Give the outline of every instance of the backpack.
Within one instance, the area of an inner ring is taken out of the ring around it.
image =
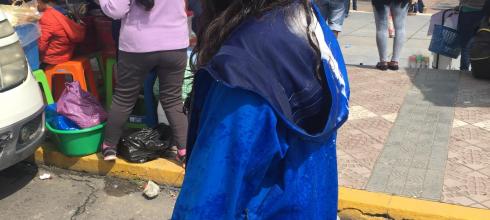
[[[473,39],[475,39],[471,47],[470,54],[470,58],[472,69],[473,76],[476,78],[490,79],[490,17],[486,16],[482,21],[476,34]]]

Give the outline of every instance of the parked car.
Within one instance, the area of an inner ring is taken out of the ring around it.
[[[19,42],[19,39],[13,28],[6,18],[2,11],[0,11],[0,171],[14,164],[23,160],[32,155],[43,139],[45,131],[44,106],[43,96],[37,82],[34,78],[28,64],[23,50]]]

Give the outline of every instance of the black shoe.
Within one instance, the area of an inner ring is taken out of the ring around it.
[[[395,70],[393,71],[399,70],[399,67],[398,62],[394,61],[392,61],[388,63],[388,68],[391,70]]]
[[[376,66],[376,68],[380,70],[385,71],[388,69],[388,66],[386,62],[378,62]]]

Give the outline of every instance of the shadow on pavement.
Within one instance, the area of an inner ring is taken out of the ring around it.
[[[20,190],[27,185],[37,176],[38,170],[37,165],[26,162],[21,162],[0,172],[0,200],[1,200],[15,193]]]
[[[463,72],[455,70],[416,69],[406,69],[414,86],[422,93],[424,100],[428,101],[436,106],[447,107],[490,107],[490,81],[486,80],[476,79],[472,76],[470,72]]]

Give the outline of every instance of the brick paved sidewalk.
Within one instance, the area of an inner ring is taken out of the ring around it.
[[[351,87],[351,112],[349,120],[339,131],[338,144],[338,161],[340,185],[353,188],[388,193],[473,207],[490,209],[490,81],[482,81],[472,78],[470,74],[457,71],[421,70],[380,71],[366,67],[358,67],[350,66],[349,71]]]

